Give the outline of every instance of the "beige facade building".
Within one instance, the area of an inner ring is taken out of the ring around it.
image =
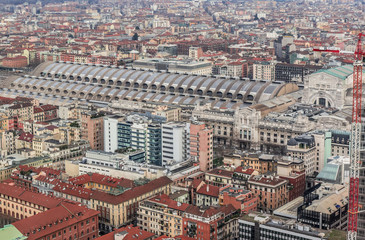
[[[181,203],[170,199],[167,195],[160,195],[139,203],[137,225],[146,231],[152,232],[159,236],[164,235],[171,237],[182,235],[183,214],[189,205],[185,203]]]
[[[0,186],[0,213],[7,215],[14,218],[18,220],[22,219],[27,218],[55,207],[59,205],[63,200],[61,199],[52,197],[26,190],[23,188],[12,185],[1,183]]]
[[[172,182],[168,177],[161,177],[150,182],[144,185],[133,188],[122,193],[118,195],[111,194],[99,191],[94,192],[91,199],[91,204],[92,208],[100,212],[99,218],[101,225],[101,230],[111,230],[111,228],[118,228],[123,225],[130,223],[137,218],[138,210],[138,203],[146,199],[154,196],[158,194],[170,194]]]
[[[253,79],[260,80],[268,80],[272,81],[275,80],[275,63],[269,62],[258,62],[253,64]]]

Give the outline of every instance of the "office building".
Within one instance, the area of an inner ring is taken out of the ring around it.
[[[325,239],[325,233],[311,228],[310,226],[298,223],[293,220],[288,220],[276,218],[271,218],[265,215],[253,214],[251,215],[246,215],[239,219],[239,235],[240,239],[265,240],[279,239],[298,240],[321,240]]]
[[[162,137],[162,166],[166,166],[175,164],[183,162],[190,159],[190,124],[181,122],[179,123],[173,122],[163,123],[161,127]]]

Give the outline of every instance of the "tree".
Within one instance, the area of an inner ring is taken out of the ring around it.
[[[135,33],[132,38],[132,40],[136,41],[137,39],[138,41],[139,35],[136,33]]]

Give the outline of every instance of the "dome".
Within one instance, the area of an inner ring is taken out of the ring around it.
[[[297,141],[293,138],[292,138],[288,141],[287,145],[290,146],[296,146],[297,145]]]

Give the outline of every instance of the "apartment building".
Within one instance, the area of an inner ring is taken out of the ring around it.
[[[190,126],[190,155],[195,161],[199,162],[200,170],[205,172],[213,169],[213,129],[209,128],[203,123],[197,122],[193,122]]]
[[[81,115],[81,129],[82,127],[81,135],[81,139],[89,141],[91,149],[96,150],[103,150],[104,148],[104,136],[103,132],[104,130],[103,123],[104,125],[103,118],[103,114],[98,113],[94,112],[83,112]]]
[[[162,155],[162,166],[166,166],[175,164],[183,162],[190,159],[190,141],[189,143],[190,137],[190,124],[181,122],[181,123],[172,122],[168,122],[161,125]]]
[[[212,207],[207,207],[203,208],[192,205],[190,205],[185,211],[183,218],[183,235],[189,237],[196,239],[210,239],[215,240],[228,238],[229,240],[231,234],[234,234],[238,229],[238,223],[239,222],[235,221],[238,214],[236,209],[231,205],[216,208]]]
[[[182,227],[183,223],[183,215],[185,211],[189,206],[189,204],[183,203],[178,202],[170,199],[167,195],[163,194],[148,199],[144,201],[139,203],[138,213],[137,224],[142,229],[154,233],[159,236],[164,235],[171,237],[173,237],[181,235],[183,231]]]
[[[274,81],[275,79],[275,63],[273,62],[257,62],[253,64],[253,79],[258,80],[265,80]]]
[[[195,205],[204,207],[205,206],[218,206],[219,204],[219,196],[220,188],[216,186],[208,184],[203,184],[199,186],[198,186],[195,193]]]
[[[252,154],[248,154],[242,158],[241,162],[243,167],[252,169],[262,174],[265,174],[269,172],[276,172],[277,163],[275,155],[267,154],[254,154],[250,153]]]
[[[53,197],[27,190],[21,187],[0,183],[0,202],[1,200],[0,209],[0,213],[11,217],[17,219],[21,219],[28,218],[32,216],[48,210],[54,208],[64,201],[62,199]]]
[[[287,148],[287,152],[288,156],[290,156],[294,158],[298,158],[303,160],[305,165],[305,174],[308,176],[312,176],[317,170],[316,160],[317,158],[317,152],[315,140],[313,136],[311,135],[302,135],[295,138],[290,139],[288,142]]]
[[[248,187],[258,198],[258,210],[263,210],[261,211],[272,213],[275,209],[280,207],[288,202],[289,196],[287,186],[289,182],[276,176],[260,175],[255,176],[251,176],[248,181]]]
[[[134,182],[131,180],[122,177],[118,178],[113,177],[96,173],[88,173],[90,174],[85,174],[72,178],[71,177],[68,181],[78,186],[82,186],[87,189],[93,189],[103,191],[105,192],[116,193],[120,191],[124,191],[128,189],[130,189],[134,187]]]
[[[219,190],[219,204],[223,206],[225,206],[231,204],[234,208],[239,209],[240,209],[242,213],[247,214],[251,212],[253,212],[257,210],[258,197],[254,195],[252,191],[244,189],[238,188],[233,187],[229,185],[227,185]]]
[[[18,103],[20,104],[15,104],[9,107],[8,106],[7,116],[11,117],[16,116],[17,116],[19,120],[33,120],[34,111],[33,104],[31,103]]]
[[[304,161],[298,158],[294,158],[284,156],[277,161],[277,174],[280,178],[288,181],[289,193],[289,202],[299,197],[303,196],[304,192],[306,188],[306,171]]]
[[[227,185],[232,185],[233,172],[231,171],[216,168],[210,171],[205,174],[205,181],[211,184],[212,185],[220,187],[223,187]]]
[[[161,128],[159,124],[151,122],[153,121],[147,117],[138,115],[130,115],[125,118],[117,117],[119,116],[107,117],[104,119],[105,129],[104,133],[105,135],[105,151],[110,152],[114,152],[118,149],[132,148],[132,149],[145,151],[145,161],[151,164],[159,166],[162,166],[161,139]]]
[[[172,182],[168,177],[160,177],[162,178],[155,179],[144,185],[138,186],[131,189],[118,194],[113,194],[100,191],[95,191],[92,196],[91,200],[91,204],[95,210],[100,211],[99,218],[101,230],[109,232],[114,228],[118,228],[123,225],[130,223],[135,220],[136,220],[138,212],[138,204],[139,202],[158,194],[170,194]]]

